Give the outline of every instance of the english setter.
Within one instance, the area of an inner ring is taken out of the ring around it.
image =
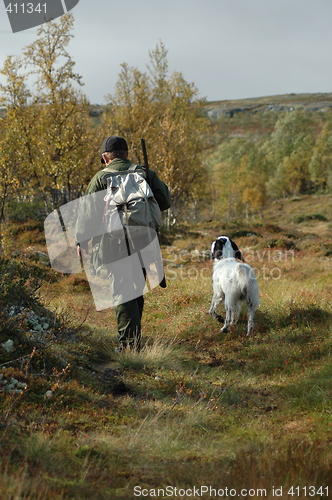
[[[256,310],[259,305],[259,292],[257,279],[251,266],[245,263],[241,252],[233,241],[226,236],[219,236],[212,244],[211,249],[212,259],[214,259],[213,268],[213,295],[209,312],[215,318],[222,323],[222,317],[216,313],[217,307],[222,300],[224,303],[226,315],[224,324],[220,331],[227,332],[230,324],[236,324],[239,318],[242,302],[246,302],[248,319],[247,326],[247,337],[253,333],[254,317]]]

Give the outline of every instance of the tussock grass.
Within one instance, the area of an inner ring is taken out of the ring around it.
[[[1,475],[1,496],[5,499],[14,499],[23,498],[26,500],[44,500],[52,495],[52,488],[42,483],[38,477],[31,477],[27,467],[18,467],[15,471],[11,470],[6,466]],[[61,494],[56,498],[60,499],[63,498]]]
[[[117,355],[117,364],[123,369],[130,369],[130,368],[138,370],[149,369],[170,369],[179,367],[179,348],[177,348],[177,342],[176,338],[167,339],[169,338],[156,337],[149,342],[145,343],[140,352],[131,351],[130,349],[125,350]]]

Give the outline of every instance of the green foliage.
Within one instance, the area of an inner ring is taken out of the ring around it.
[[[260,149],[259,145],[251,141],[240,138],[235,138],[223,142],[217,149],[215,153],[209,158],[208,163],[210,170],[213,170],[213,193],[214,197],[217,201],[216,206],[217,210],[226,218],[236,218],[238,214],[244,211],[246,207],[255,212],[263,207],[266,201],[266,191],[265,184],[267,179],[263,156]]]
[[[45,206],[43,202],[37,201],[26,202],[24,201],[19,202],[13,201],[9,201],[7,208],[7,219],[11,222],[18,222],[20,223],[29,221],[44,221],[47,214],[45,212]]]
[[[309,170],[311,178],[316,190],[321,190],[326,188],[331,192],[332,184],[332,122],[331,117],[329,117],[317,139],[312,154],[311,160],[309,166]]]
[[[294,195],[306,193],[310,187],[309,164],[315,139],[313,133],[313,121],[308,113],[301,110],[295,110],[279,118],[270,139],[265,145],[265,149],[267,156],[267,160],[270,166],[270,177],[268,185],[268,192],[275,197],[279,197],[283,195]]]
[[[295,106],[291,111],[276,114],[275,122],[271,128],[271,120],[268,120],[270,128],[264,129],[264,134],[260,133],[259,127],[256,123],[256,135],[252,130],[253,118],[240,117],[240,112],[232,118],[221,118],[219,126],[223,125],[223,134],[220,130],[221,143],[205,161],[212,175],[213,187],[211,192],[217,213],[227,219],[233,219],[260,215],[261,209],[271,200],[289,196],[296,196],[317,191],[329,191],[331,187],[331,118],[330,113],[311,112]],[[260,124],[266,120],[262,112]]]

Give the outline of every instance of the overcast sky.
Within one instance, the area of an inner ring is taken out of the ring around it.
[[[125,62],[145,72],[149,60],[149,52],[155,48],[159,41],[163,42],[167,50],[170,71],[180,71],[188,82],[194,82],[201,95],[211,101],[267,96],[279,94],[332,92],[332,0],[81,0],[72,11],[75,19],[74,38],[69,45],[69,51],[76,64],[75,70],[82,75],[85,85],[82,89],[92,103],[105,104],[105,95],[114,93],[121,63]],[[9,54],[21,55],[21,49],[36,39],[37,28],[13,34],[2,1],[0,7],[0,66]]]

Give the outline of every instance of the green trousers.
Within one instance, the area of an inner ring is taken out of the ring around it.
[[[144,296],[140,296],[134,299],[114,307],[117,322],[118,332],[118,340],[123,348],[129,347],[129,348],[138,350],[140,349],[141,331],[141,321],[144,304]]]

